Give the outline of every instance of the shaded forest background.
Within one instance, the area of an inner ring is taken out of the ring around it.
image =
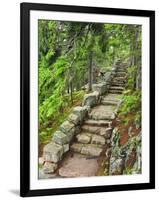
[[[124,103],[119,112],[124,116],[124,121],[128,121],[127,116],[133,113],[134,120],[141,122],[141,42],[141,26],[137,25],[115,24],[87,23],[43,20],[39,20],[38,29],[38,42],[39,46],[38,50],[39,72],[39,138],[40,144],[44,144],[48,142],[52,136],[52,134],[70,113],[73,106],[82,104],[80,103],[85,93],[91,91],[92,84],[104,80],[103,74],[111,69],[118,61],[127,63],[128,67],[128,79],[126,91],[124,92],[123,99]],[[87,90],[85,90],[85,85],[87,85]]]

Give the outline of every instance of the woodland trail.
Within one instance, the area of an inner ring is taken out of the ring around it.
[[[62,161],[57,171],[58,176],[65,177],[95,176],[99,173],[101,166],[102,161],[105,156],[106,152],[108,152],[111,147],[111,136],[113,127],[112,126],[112,121],[115,119],[117,111],[121,101],[120,96],[124,90],[126,81],[126,68],[122,66],[118,68],[114,77],[111,82],[109,90],[107,94],[102,96],[102,99],[100,104],[92,108],[88,115],[88,118],[84,122],[81,128],[81,132],[78,134],[70,147],[70,150]],[[107,159],[109,160],[109,155],[107,155]]]

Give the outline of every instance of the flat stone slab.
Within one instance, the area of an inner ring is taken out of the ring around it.
[[[120,95],[116,94],[106,94],[108,95],[104,96],[103,101],[108,101],[119,102],[120,100]]]
[[[111,86],[110,89],[119,90],[124,90],[124,87],[118,86]]]
[[[116,94],[122,94],[122,91],[118,90],[111,89],[110,88],[109,93]]]
[[[98,127],[103,126],[111,126],[112,122],[108,120],[98,120],[90,119],[85,121],[85,125],[96,126],[100,126]]]
[[[94,144],[101,145],[105,145],[105,141],[106,142],[104,137],[100,135],[94,134],[87,132],[82,132],[82,133],[77,135],[76,138],[78,143],[87,144],[89,143]]]
[[[92,144],[86,144],[88,145],[84,145],[82,148],[81,153],[82,154],[90,156],[100,156],[101,152],[102,154],[103,148],[96,146],[98,145]]]
[[[111,120],[115,118],[115,114],[114,113],[116,106],[110,105],[101,105],[94,107],[91,112],[90,111],[89,117],[96,120]]]
[[[87,125],[83,125],[82,127],[82,131],[91,133],[100,135],[106,137],[108,135],[108,131],[106,131],[113,128],[106,127],[108,128],[104,127],[93,126]]]
[[[81,143],[87,144],[88,143],[91,141],[91,136],[90,138],[89,134],[85,134],[83,133],[76,136],[78,142]]]
[[[79,153],[90,156],[100,156],[100,155],[103,150],[104,149],[100,146],[102,145],[90,144],[85,144],[77,143],[73,143],[70,148],[73,152]]]
[[[77,153],[73,153],[71,154],[70,154],[63,160],[61,168],[59,170],[59,175],[63,177],[69,178],[70,177],[84,177],[95,176],[97,172],[98,168],[98,165],[97,158],[94,158],[90,159],[86,156]]]
[[[104,137],[99,135],[94,135],[96,134],[92,135],[92,138],[91,143],[94,144],[98,144],[96,145],[100,144],[98,145],[104,145],[105,143],[106,142]]]

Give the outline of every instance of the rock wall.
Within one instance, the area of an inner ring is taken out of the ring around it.
[[[47,174],[52,173],[57,169],[58,165],[58,164],[64,157],[65,153],[69,151],[70,147],[70,145],[75,136],[80,132],[80,128],[92,107],[100,103],[102,95],[107,93],[107,92],[109,88],[110,82],[113,77],[115,68],[113,68],[112,72],[109,72],[105,74],[105,80],[106,81],[95,84],[92,85],[92,93],[86,94],[83,99],[82,106],[75,107],[72,112],[68,117],[61,125],[58,130],[54,133],[53,134],[52,141],[43,147],[43,154],[42,158],[39,158],[39,163],[43,165],[43,172]]]
[[[117,127],[113,129],[111,140],[111,149],[109,155],[109,175],[113,175],[130,174],[140,174],[141,172],[141,131],[138,135],[134,136],[131,136],[131,131],[129,132],[130,136],[127,142],[123,145],[121,145],[119,141],[120,139],[120,131]]]

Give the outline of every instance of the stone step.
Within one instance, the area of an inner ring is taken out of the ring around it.
[[[103,115],[101,114],[102,115],[92,114],[93,115],[89,114],[89,118],[95,120],[111,120],[115,119],[115,114],[113,113],[108,113]]]
[[[122,76],[126,76],[128,74],[125,72],[118,72],[117,70],[116,75]]]
[[[123,91],[124,89],[124,87],[117,86],[119,87],[115,86],[112,86],[108,89],[113,90],[119,90]]]
[[[82,132],[76,136],[76,139],[78,143],[87,144],[93,144],[102,145],[100,146],[105,145],[106,141],[104,137],[100,135],[94,134],[87,132]]]
[[[127,69],[119,68],[117,68],[116,72],[118,72],[127,73]]]
[[[124,81],[122,80],[126,81],[127,80],[127,76],[125,76],[115,75],[113,79],[113,82],[115,80],[120,81]]]
[[[110,126],[112,122],[109,120],[99,120],[87,119],[89,120],[85,120],[84,124],[86,125],[95,126],[99,126],[97,127],[102,126],[110,127]]]
[[[94,134],[103,136],[104,138],[109,139],[111,135],[112,129],[111,124],[113,123],[111,122],[110,126],[108,127],[100,127],[96,126],[84,125],[82,127],[82,132],[90,134]]]
[[[126,78],[116,77],[114,77],[112,81],[112,83],[115,82],[116,83],[120,83],[118,84],[122,83],[126,83]]]
[[[109,123],[111,124],[107,127],[92,126],[90,125],[84,125],[81,127],[82,131],[82,132],[95,134],[98,135],[96,134],[103,136],[108,139],[110,136],[110,135],[112,128],[111,126],[112,122]]]
[[[118,65],[118,68],[127,68],[128,66],[128,64],[126,63],[122,63]]]
[[[107,92],[114,94],[122,94],[122,91],[118,90],[110,90]]]
[[[101,152],[102,154],[103,149],[100,145],[92,144],[84,144],[78,143],[74,143],[70,146],[70,150],[74,152],[84,154],[82,155],[95,156],[100,156]]]
[[[105,100],[118,101],[120,101],[121,98],[120,95],[116,94],[106,94],[105,97],[104,95],[102,99]]]
[[[100,133],[102,129],[105,130],[105,127],[103,127],[99,126],[101,127],[93,125],[92,127],[92,124],[90,125],[85,124],[81,127],[82,131],[96,134],[100,134]]]
[[[118,101],[107,100],[103,100],[102,99],[101,104],[106,105],[118,105]]]
[[[94,107],[88,115],[90,119],[99,120],[111,120],[115,118],[115,114],[114,113],[116,106],[110,105],[99,105],[95,107]]]
[[[90,119],[99,120],[111,120],[115,118],[114,111],[116,107],[117,106],[109,105],[99,105],[95,107],[94,107],[88,115]]]
[[[117,104],[121,101],[120,99],[116,97],[117,98],[113,97],[115,98],[111,98],[110,94],[110,92],[108,97],[104,97],[101,102],[102,103],[107,103],[111,105],[111,106],[115,106],[116,108]],[[111,94],[114,95],[118,95],[119,97],[119,94]]]
[[[112,81],[111,86],[115,86],[124,87],[125,85],[125,83],[121,82],[113,82]]]

